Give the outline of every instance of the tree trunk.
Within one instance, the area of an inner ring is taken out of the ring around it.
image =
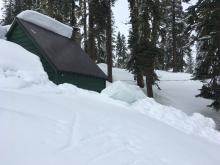
[[[138,72],[137,77],[137,84],[140,88],[144,88],[145,85],[144,82],[143,74],[140,72]]]
[[[94,3],[93,1],[95,0],[89,0],[89,32],[88,47],[88,53],[93,61],[96,62],[96,58],[95,43],[94,28],[94,13],[93,9],[94,11],[93,7]]]
[[[175,11],[176,12],[175,10],[176,0],[173,0],[172,3],[172,37],[173,39],[172,48],[173,64],[173,72],[177,72],[178,71],[177,66],[177,55],[176,48],[177,50],[176,45],[176,28],[175,30],[176,22],[176,15]]]
[[[83,22],[84,36],[84,50],[87,54],[88,52],[88,48],[87,33],[87,14],[86,9],[87,11],[87,5],[86,0],[83,0]]]
[[[147,96],[151,98],[153,98],[153,91],[152,82],[148,81],[147,76],[146,78],[146,82],[147,92]]]
[[[71,7],[71,16],[70,25],[73,27],[77,26],[76,25],[76,20],[75,11],[76,5],[75,4],[75,0],[72,0]]]
[[[108,4],[107,5],[108,9],[107,20],[106,38],[106,49],[107,57],[108,73],[108,81],[111,82],[112,82],[112,24],[111,13],[112,15],[111,10],[111,0],[108,0]]]
[[[129,0],[130,8],[130,15],[131,19],[132,29],[134,39],[133,43],[134,42],[131,49],[131,54],[134,58],[135,57],[137,56],[138,48],[139,44],[138,43],[139,38],[138,21],[138,1],[136,0]],[[136,72],[137,84],[138,86],[142,88],[144,87],[144,83],[143,74],[137,69],[134,71]]]

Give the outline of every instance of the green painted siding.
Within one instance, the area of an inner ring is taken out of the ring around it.
[[[81,88],[95,91],[99,92],[106,87],[106,81],[103,79],[97,78],[95,77],[78,74],[65,72],[58,72],[55,68],[55,67],[50,64],[46,58],[42,54],[32,41],[20,26],[16,23],[13,29],[8,36],[8,40],[18,44],[25,48],[27,50],[39,56],[40,58],[45,71],[46,71],[50,80],[57,84],[66,83],[70,83],[75,85]]]
[[[8,37],[8,41],[9,40],[16,43],[20,45],[29,51],[34,53],[38,53],[39,56],[39,52],[38,51],[32,42],[26,35],[22,29],[17,25],[16,24],[12,32]]]
[[[58,81],[61,83],[65,83],[67,82],[75,85],[81,88],[95,91],[100,92],[106,87],[106,83],[104,79],[102,79],[90,76],[78,74],[76,74],[65,72],[61,72],[60,74],[59,72]]]

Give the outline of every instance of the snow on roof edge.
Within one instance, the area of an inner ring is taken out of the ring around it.
[[[63,36],[71,39],[72,33],[73,28],[58,21],[53,18],[50,17],[32,10],[26,10],[17,15],[17,18],[21,19],[28,22],[32,23],[41,27],[48,30]]]

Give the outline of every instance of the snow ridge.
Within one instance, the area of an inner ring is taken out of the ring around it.
[[[220,144],[220,133],[215,128],[215,122],[210,118],[205,117],[198,113],[194,113],[190,116],[183,112],[175,108],[169,106],[165,106],[158,103],[153,99],[146,97],[141,89],[135,85],[128,84],[121,81],[117,81],[112,84],[102,91],[102,94],[108,96],[113,99],[123,101],[128,103],[127,107],[134,111],[138,112],[147,116],[158,120],[169,125],[170,126],[179,130],[185,133],[193,135],[202,137],[210,141]]]

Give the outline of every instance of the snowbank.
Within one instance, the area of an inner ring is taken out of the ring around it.
[[[19,45],[0,39],[0,79],[1,79],[0,83],[0,87],[3,88],[22,88],[35,84],[40,84],[49,82],[47,74],[45,73],[40,61],[40,59],[35,55],[27,51]]]
[[[72,34],[72,30],[73,30],[71,27],[64,24],[52,18],[37,12],[31,10],[28,10],[21,12],[17,17],[20,19],[24,20],[28,22],[30,22],[46,29],[53,32],[68,38],[71,38]]]
[[[188,127],[195,131],[201,131],[202,127],[207,128],[207,132],[202,133],[207,134],[209,131],[211,139],[216,132],[210,132],[213,122],[198,115],[191,117],[185,116],[176,110],[169,107],[165,107],[148,98],[144,98],[139,88],[125,84],[121,82],[117,82],[109,86],[110,90],[106,89],[102,94],[81,89],[69,84],[55,85],[48,80],[38,57],[28,52],[21,47],[8,41],[0,40],[0,149],[0,164],[5,165],[70,165],[74,164],[81,165],[123,165],[127,164],[140,165],[152,164],[157,165],[218,165],[220,161],[219,153],[220,149],[219,145],[208,141],[204,138],[198,137],[196,133],[189,131],[185,133],[184,129],[191,130]],[[130,104],[123,104],[122,100],[129,102],[137,101]],[[113,90],[120,90],[118,94]],[[167,121],[169,125],[162,123]],[[20,84],[26,88],[21,88]],[[128,94],[132,96],[127,97]]]
[[[175,128],[188,134],[192,134],[194,135],[203,137],[207,139],[216,143],[220,144],[220,133],[215,128],[215,122],[211,118],[207,118],[202,115],[198,113],[195,113],[191,116],[189,116],[183,112],[179,110],[172,107],[162,105],[158,103],[153,99],[146,97],[142,90],[138,87],[134,85],[130,85],[120,81],[116,81],[108,86],[107,88],[102,91],[102,94],[106,95],[116,100],[123,101],[127,103],[133,103],[131,106],[132,109],[150,117],[156,119],[169,125]]]
[[[216,130],[215,129],[215,122],[210,118],[205,117],[199,113],[195,113],[191,116],[189,116],[183,112],[179,110],[172,107],[164,106],[160,104],[159,104],[152,99],[148,98],[145,99],[141,100],[140,100],[134,103],[132,106],[133,109],[138,111],[141,113],[165,123],[175,128],[188,134],[190,134],[202,137],[207,139],[210,141],[220,144],[220,132]]]

